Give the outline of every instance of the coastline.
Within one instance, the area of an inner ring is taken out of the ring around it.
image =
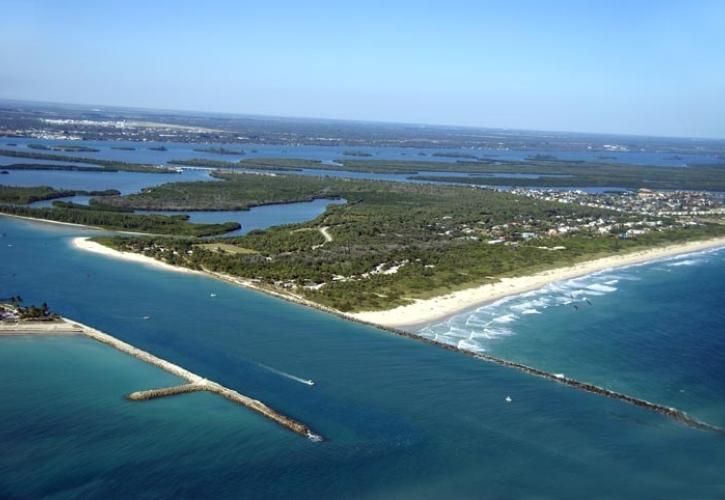
[[[186,273],[191,274],[205,274],[201,272],[165,263],[147,256],[131,252],[124,252],[113,249],[90,240],[90,236],[74,237],[72,240],[72,246],[78,249],[110,257],[134,262],[159,269],[169,271]]]
[[[507,297],[521,294],[539,289],[551,283],[577,278],[610,269],[631,266],[670,257],[712,249],[725,246],[725,237],[704,240],[691,241],[678,244],[652,248],[581,262],[572,266],[549,269],[532,275],[501,279],[497,282],[461,290],[429,299],[420,299],[411,304],[387,310],[352,313],[349,315],[360,321],[391,328],[403,328],[414,331],[419,327]]]
[[[206,270],[198,271],[176,266],[134,252],[122,252],[91,241],[89,237],[75,237],[72,241],[73,246],[79,249],[138,263],[169,271],[198,274],[224,281],[298,304],[326,312],[348,320],[380,328],[397,333],[410,333],[416,331],[417,327],[447,318],[500,299],[536,290],[554,282],[577,278],[610,269],[642,264],[660,259],[713,249],[725,246],[725,237],[693,241],[653,248],[581,262],[572,266],[549,269],[532,275],[509,278],[502,278],[499,282],[464,289],[429,299],[418,299],[414,303],[387,310],[347,313],[313,302],[294,294],[281,292],[258,285],[252,280]]]
[[[73,227],[85,229],[101,231],[106,231],[100,227],[81,224],[65,222],[51,220],[31,217],[5,213],[0,213],[0,217],[1,216],[16,218],[36,222],[48,224],[60,225]]]

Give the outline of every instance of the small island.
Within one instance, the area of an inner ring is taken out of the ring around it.
[[[208,147],[204,148],[194,148],[193,151],[198,152],[210,153],[222,155],[244,155],[247,153],[243,150],[239,150],[229,149],[222,147]]]
[[[55,151],[64,152],[78,152],[95,153],[101,151],[98,149],[85,146],[75,145],[58,145],[50,146],[42,144],[31,143],[26,146],[30,149],[39,150]]]
[[[18,295],[5,299],[0,299],[0,323],[7,325],[12,324],[34,322],[57,322],[61,320],[58,314],[51,312],[47,304],[23,306],[23,298]]]

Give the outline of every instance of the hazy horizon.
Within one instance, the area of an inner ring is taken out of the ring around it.
[[[97,106],[270,117],[551,132],[713,139],[725,139],[725,69],[720,62],[725,45],[725,32],[719,29],[725,16],[725,4],[708,0],[687,6],[676,2],[636,2],[591,6],[561,1],[542,5],[535,2],[449,2],[445,5],[413,3],[347,5],[319,2],[303,6],[290,2],[245,6],[223,0],[201,7],[191,2],[109,5],[80,1],[63,2],[0,0],[5,15],[0,20],[0,62],[5,70],[0,82],[0,99]]]
[[[344,118],[258,114],[239,112],[142,107],[93,103],[43,101],[19,99],[9,99],[0,97],[0,102],[21,103],[30,105],[85,108],[100,111],[118,110],[133,111],[152,114],[157,113],[175,113],[194,116],[226,116],[230,117],[275,120],[296,120],[314,122],[335,122],[373,125],[413,126],[423,128],[458,129],[466,129],[482,131],[508,131],[524,133],[596,136],[600,137],[607,136],[622,138],[630,137],[635,138],[725,141],[725,137],[658,135],[646,134],[631,134],[612,131],[599,132],[564,130],[549,130],[487,126],[465,125],[445,123],[420,123],[400,121],[366,120],[359,120]]]

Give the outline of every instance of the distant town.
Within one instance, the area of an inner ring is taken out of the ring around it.
[[[609,154],[620,152],[655,152],[677,154],[706,154],[725,155],[725,140],[660,138],[554,132],[539,132],[484,128],[359,122],[351,121],[272,117],[144,110],[125,108],[82,106],[0,100],[0,136],[58,140],[110,140],[140,142],[225,143],[293,145],[429,148],[461,148],[495,150],[535,150],[586,151],[598,153],[604,161]]]

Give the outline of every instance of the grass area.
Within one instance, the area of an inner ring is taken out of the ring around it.
[[[35,143],[31,143],[26,146],[30,149],[51,151],[72,152],[81,152],[94,153],[101,151],[98,149],[80,145],[48,145]]]
[[[220,242],[210,243],[198,244],[194,245],[194,248],[201,249],[213,252],[222,253],[222,254],[226,253],[238,255],[243,254],[255,254],[260,253],[255,250],[247,248],[242,247],[238,245],[229,244]]]

